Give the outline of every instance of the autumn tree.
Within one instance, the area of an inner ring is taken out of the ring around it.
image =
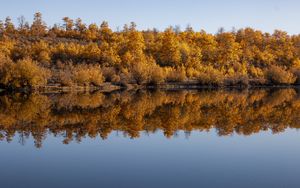
[[[79,18],[74,21],[68,17],[64,17],[62,25],[56,24],[48,28],[42,19],[42,13],[36,12],[33,22],[30,26],[21,15],[18,19],[19,24],[16,28],[8,16],[4,22],[0,22],[0,54],[12,62],[7,67],[14,69],[16,65],[25,65],[29,67],[36,65],[52,73],[51,83],[59,80],[63,83],[79,84],[71,78],[74,73],[70,70],[76,66],[89,69],[93,66],[98,66],[106,80],[115,84],[125,85],[129,83],[136,84],[158,84],[164,82],[181,82],[186,81],[194,84],[216,86],[239,85],[290,84],[296,84],[300,82],[300,35],[290,35],[285,31],[276,30],[271,34],[249,28],[227,31],[222,28],[215,34],[208,33],[203,30],[196,31],[189,25],[184,31],[178,26],[170,27],[163,31],[156,29],[151,29],[139,31],[134,22],[124,26],[123,30],[115,31],[109,27],[108,22],[104,21],[99,25],[93,23],[87,25]],[[88,71],[77,71],[82,75],[86,75]],[[90,81],[84,81],[83,85],[90,85]],[[17,82],[21,81],[16,77],[12,77]],[[20,64],[24,59],[28,62]],[[29,60],[35,62],[30,64]]]
[[[144,49],[145,51],[145,46],[144,39],[142,34],[136,30],[136,24],[132,22],[130,26],[130,27],[125,26],[122,35],[122,39],[123,41],[121,45],[120,54],[123,62],[126,67],[130,66],[134,64],[141,63],[145,60]]]
[[[66,31],[71,31],[73,29],[74,25],[73,20],[68,17],[64,17],[63,19],[64,23],[63,25]]]
[[[18,16],[18,21],[19,25],[18,28],[21,35],[25,35],[25,36],[29,33],[30,27],[28,22],[26,21],[24,16],[20,16],[19,18]]]
[[[5,33],[10,34],[14,34],[15,30],[15,27],[13,23],[12,22],[11,18],[10,17],[6,17],[4,25],[5,31]]]
[[[99,31],[98,33],[99,29],[98,26],[95,24],[90,24],[87,29],[86,31],[85,29],[85,36],[88,41],[96,41],[96,40],[99,35]]]
[[[178,38],[176,34],[173,30],[172,28],[167,28],[162,34],[161,39],[160,37],[161,42],[161,46],[159,50],[159,59],[158,63],[162,66],[179,66],[181,63],[181,59],[180,48]]]
[[[216,63],[216,67],[220,68],[221,70],[223,69],[228,70],[229,68],[233,68],[233,64],[236,64],[240,62],[241,49],[240,44],[235,41],[236,39],[234,35],[231,33],[221,32],[216,35],[216,39],[218,47],[217,49],[216,56],[216,60],[215,58]]]
[[[31,34],[35,36],[39,36],[40,37],[45,35],[46,34],[46,30],[47,26],[46,25],[42,19],[42,14],[39,12],[38,12],[34,14],[34,17],[33,22],[30,29],[31,30]]]

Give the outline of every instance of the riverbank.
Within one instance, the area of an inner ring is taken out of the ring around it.
[[[79,92],[95,92],[95,91],[99,92],[108,93],[116,91],[127,90],[153,89],[170,90],[187,90],[210,89],[220,89],[233,88],[237,89],[262,88],[295,88],[300,86],[298,85],[282,85],[260,84],[261,85],[254,84],[250,84],[246,85],[242,84],[232,85],[207,85],[199,84],[199,81],[189,80],[191,81],[175,82],[169,82],[157,84],[144,84],[140,85],[136,84],[126,84],[106,82],[98,86],[62,86],[58,84],[51,84],[44,86],[34,87],[28,88],[30,87],[18,88],[0,88],[0,93],[2,92],[15,93],[13,92],[26,93],[36,92],[45,93],[58,93]]]

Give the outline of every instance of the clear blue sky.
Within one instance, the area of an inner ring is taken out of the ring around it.
[[[268,32],[272,32],[275,29],[285,30],[291,34],[296,34],[300,33],[300,0],[202,0],[108,0],[16,0],[6,0],[1,3],[0,19],[4,19],[7,16],[11,16],[16,23],[17,16],[24,15],[30,23],[35,12],[39,11],[43,13],[44,20],[50,25],[57,23],[61,23],[61,18],[67,16],[74,19],[78,17],[82,18],[85,23],[99,23],[105,20],[109,22],[110,26],[115,30],[118,26],[122,28],[124,24],[133,21],[137,23],[139,29],[144,29],[156,27],[161,30],[171,25],[179,25],[184,29],[188,24],[192,25],[195,30],[203,29],[214,34],[221,26],[230,31],[232,27],[240,28],[248,26]]]

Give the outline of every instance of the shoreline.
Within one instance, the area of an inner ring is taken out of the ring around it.
[[[99,92],[108,93],[117,91],[130,90],[141,90],[145,89],[145,90],[149,89],[173,90],[187,90],[210,89],[245,89],[266,88],[272,89],[272,88],[276,89],[295,88],[300,88],[300,85],[272,85],[268,84],[260,85],[219,85],[205,85],[194,82],[188,81],[183,82],[170,82],[158,84],[149,85],[127,84],[116,84],[108,82],[104,83],[99,86],[62,86],[54,84],[50,84],[45,86],[41,86],[34,88],[0,88],[0,93],[30,93],[34,92],[47,93],[57,93],[80,92]]]

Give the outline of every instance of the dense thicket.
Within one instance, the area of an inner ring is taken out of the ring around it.
[[[138,31],[135,24],[125,25],[122,31],[112,31],[107,22],[103,22],[99,25],[95,24],[86,25],[79,19],[73,20],[67,17],[63,18],[63,26],[54,25],[48,28],[42,19],[41,13],[36,13],[32,25],[28,24],[23,17],[19,17],[19,25],[15,26],[8,16],[4,22],[0,22],[0,83],[5,86],[18,87],[31,86],[35,87],[53,83],[70,86],[77,85],[89,86],[94,85],[99,85],[104,81],[116,83],[155,84],[164,82],[193,80],[206,85],[239,85],[258,84],[296,84],[300,82],[300,35],[289,35],[285,32],[277,30],[271,34],[248,28],[227,32],[222,29],[216,34],[209,34],[202,30],[197,32],[188,26],[184,31],[171,27],[161,32],[155,29],[143,31]]]
[[[74,140],[79,141],[88,137],[93,138],[97,137],[106,138],[115,130],[131,138],[138,138],[142,132],[153,133],[157,131],[162,131],[166,137],[171,137],[179,131],[185,131],[187,135],[193,131],[208,131],[216,129],[220,136],[236,134],[249,135],[268,130],[277,133],[292,128],[300,129],[300,94],[294,89],[285,89],[283,90],[246,90],[242,92],[221,90],[193,92],[194,91],[164,92],[160,91],[152,92],[144,90],[138,93],[130,92],[104,94],[99,92],[95,93],[75,93],[43,95],[38,94],[26,95],[19,94],[4,96],[0,96],[0,140],[10,141],[14,138],[22,142],[32,135],[37,146],[41,147],[42,142],[49,133],[62,138],[66,144]]]

